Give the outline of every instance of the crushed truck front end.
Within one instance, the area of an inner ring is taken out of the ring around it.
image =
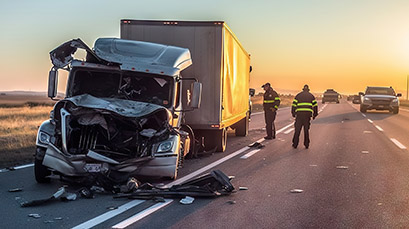
[[[179,68],[158,65],[148,66],[140,66],[137,61],[132,67],[132,61],[119,65],[106,60],[106,63],[95,63],[95,58],[84,62],[71,59],[69,65],[62,66],[70,72],[67,84],[66,98],[57,102],[51,114],[50,120],[45,121],[39,128],[37,139],[37,150],[35,158],[35,175],[38,182],[49,182],[49,175],[53,172],[64,176],[75,177],[101,176],[111,180],[126,179],[131,176],[143,176],[176,178],[178,169],[188,151],[190,143],[189,134],[180,130],[181,116],[177,114],[176,110],[181,108],[180,98],[181,94],[180,85],[178,81],[179,72],[183,64],[187,67],[191,57],[186,55],[186,49],[180,51],[178,63]],[[153,44],[131,43],[139,46],[138,50],[149,49],[144,51],[153,50],[162,57],[166,56],[166,46],[157,46]],[[109,55],[97,47],[95,57],[103,58]],[[118,52],[127,47],[120,41],[115,47]],[[114,57],[118,60],[126,59],[116,53]],[[101,42],[106,46],[111,42],[119,42],[115,40]],[[58,56],[60,61],[64,59],[52,52],[51,55]],[[64,46],[65,54],[67,49],[70,45]]]

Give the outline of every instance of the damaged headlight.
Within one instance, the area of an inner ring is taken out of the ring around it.
[[[179,138],[176,136],[171,136],[170,138],[165,141],[155,144],[153,150],[154,152],[159,154],[162,155],[166,154],[167,155],[173,155],[177,151],[177,147],[179,143]]]
[[[51,137],[47,133],[40,131],[38,135],[38,143],[48,145],[50,142]]]
[[[171,150],[173,146],[173,141],[168,141],[161,143],[158,147],[157,152],[166,152]]]

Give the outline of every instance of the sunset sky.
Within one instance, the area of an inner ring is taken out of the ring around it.
[[[328,87],[347,94],[357,93],[364,90],[367,85],[392,86],[406,96],[406,82],[409,71],[409,0],[258,0],[217,0],[197,1],[193,0],[99,1],[94,0],[82,1],[53,1],[49,0],[35,1],[10,1],[0,0],[0,40],[1,44],[0,61],[0,91],[19,90],[46,91],[48,72],[50,68],[49,51],[67,40],[79,37],[91,46],[98,37],[119,37],[119,27],[120,19],[183,20],[221,20],[226,22],[251,56],[251,64],[253,68],[251,75],[251,86],[261,90],[260,86],[267,81],[275,88],[282,91],[299,90],[307,83],[313,92],[322,92]]]

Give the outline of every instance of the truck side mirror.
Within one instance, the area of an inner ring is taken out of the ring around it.
[[[51,98],[55,98],[57,94],[58,80],[58,72],[55,68],[51,69],[49,73],[48,90],[48,97]]]
[[[255,89],[254,88],[250,88],[249,90],[249,94],[252,98],[255,94]]]
[[[194,82],[191,84],[190,95],[190,105],[189,103],[190,108],[196,109],[200,108],[201,100],[202,88],[202,84],[198,82]]]
[[[359,92],[359,95],[362,96],[365,94],[363,92]]]
[[[401,97],[402,95],[403,94],[399,93],[398,92],[397,97]]]

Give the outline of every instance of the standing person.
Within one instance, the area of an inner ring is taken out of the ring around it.
[[[276,112],[280,103],[280,99],[278,93],[274,91],[270,84],[271,83],[265,83],[262,87],[265,91],[264,96],[263,105],[265,116],[266,128],[267,136],[263,138],[267,140],[274,139],[275,139],[275,134],[276,136],[274,121],[276,117]]]
[[[292,143],[293,148],[297,148],[299,141],[299,137],[302,126],[304,129],[304,145],[308,150],[310,141],[309,136],[309,132],[311,117],[315,119],[318,114],[318,107],[317,102],[315,98],[309,91],[309,87],[310,86],[306,85],[303,87],[303,91],[296,95],[293,102],[292,107],[292,116],[296,118],[295,123],[295,130],[293,138]]]

